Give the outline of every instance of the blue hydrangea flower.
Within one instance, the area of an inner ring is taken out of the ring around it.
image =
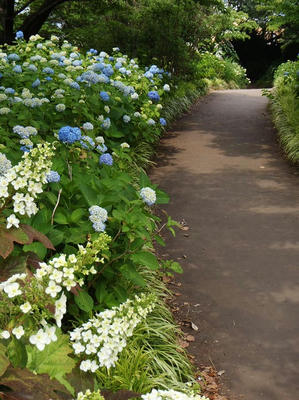
[[[101,144],[99,144],[96,148],[99,152],[104,153],[107,151],[107,146],[104,144],[99,145]]]
[[[92,226],[93,226],[93,229],[97,232],[104,232],[106,228],[106,226],[103,222],[99,221],[100,222],[94,222]]]
[[[11,53],[13,54],[9,54],[7,58],[8,58],[9,61],[19,61],[20,59],[19,55],[15,54],[17,53]]]
[[[85,122],[82,127],[84,130],[93,130],[94,128],[93,124],[89,122]]]
[[[63,143],[72,144],[76,141],[80,140],[81,138],[81,131],[79,128],[75,127],[65,126],[60,129],[58,134],[59,140],[63,142]]]
[[[49,67],[45,67],[42,71],[44,73],[49,75],[54,74],[54,70],[53,69]]]
[[[105,64],[103,63],[95,63],[92,67],[93,71],[96,72],[102,72],[105,67]]]
[[[152,79],[154,75],[149,71],[148,70],[145,74],[144,72],[144,76],[149,79]]]
[[[123,116],[123,120],[125,123],[129,123],[131,119],[130,116],[126,115]]]
[[[29,69],[27,70],[30,70],[34,72],[38,71],[37,70],[37,68],[34,64],[30,64],[27,68]]]
[[[122,63],[119,61],[115,63],[114,67],[119,70],[121,67],[122,69]]]
[[[76,60],[72,62],[72,65],[75,66],[81,66],[82,65],[82,61],[80,60]]]
[[[100,80],[99,75],[92,71],[86,71],[88,72],[84,72],[81,76],[81,81],[86,82],[89,84],[89,85],[98,83]]]
[[[4,74],[0,73],[0,79],[4,76],[2,75]]]
[[[113,158],[110,153],[105,153],[101,155],[99,159],[99,163],[102,164],[108,165],[111,166],[113,165]]]
[[[162,126],[166,126],[167,124],[166,120],[164,118],[160,118],[160,123]]]
[[[104,91],[101,91],[100,94],[101,99],[104,101],[109,101],[110,99],[110,97],[108,93]]]
[[[14,65],[13,72],[18,73],[22,73],[23,71],[22,72],[22,67],[20,65],[16,65],[15,67]]]
[[[30,149],[25,146],[21,146],[20,149],[22,151],[25,153],[26,152],[30,152]]]
[[[103,74],[104,74],[109,77],[114,74],[114,71],[111,65],[109,64],[102,70]]]
[[[12,88],[6,88],[4,91],[5,94],[12,94],[12,96],[15,92],[16,91]]]
[[[48,76],[45,78],[47,81],[51,81],[54,79],[52,77]]]
[[[93,148],[95,145],[95,143],[93,139],[89,136],[86,135],[81,137],[83,138],[80,140],[80,144],[81,144],[83,148],[87,149],[91,148],[88,146],[91,146]]]
[[[61,178],[58,172],[56,171],[51,170],[47,175],[46,178],[48,183],[54,183],[52,182],[56,183],[59,182]]]
[[[24,37],[24,35],[22,31],[17,31],[16,34],[15,39],[17,40],[25,38]]]
[[[76,82],[72,82],[70,85],[70,87],[76,89],[76,90],[80,90],[80,85]]]
[[[142,188],[139,192],[142,199],[146,204],[150,206],[154,204],[155,204],[156,200],[156,194],[154,190],[149,187],[144,187],[146,188]]]
[[[148,93],[148,97],[151,99],[149,100],[155,101],[159,101],[160,99],[160,97],[157,91],[151,91],[149,92]]]
[[[41,83],[39,79],[36,79],[32,84],[32,88],[34,88],[38,87]]]
[[[110,118],[108,116],[103,122],[101,125],[102,128],[106,130],[110,128],[111,124]]]

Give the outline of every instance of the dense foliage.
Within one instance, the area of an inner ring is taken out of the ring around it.
[[[298,163],[299,161],[299,61],[292,62],[290,61],[280,65],[275,74],[273,93],[270,93],[269,96],[272,101],[272,109],[274,121],[278,130],[281,143],[289,159],[293,162]]]

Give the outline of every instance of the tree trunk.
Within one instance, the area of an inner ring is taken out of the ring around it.
[[[1,20],[3,28],[3,32],[1,32],[1,43],[6,43],[10,44],[14,39],[14,6],[15,1],[13,0],[3,0],[1,3]]]
[[[59,5],[67,1],[72,1],[70,0],[45,0],[41,6],[37,11],[30,15],[25,19],[23,24],[17,29],[23,31],[26,41],[32,35],[37,34],[49,16],[52,11]]]

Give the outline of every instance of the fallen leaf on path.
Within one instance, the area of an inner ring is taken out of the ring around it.
[[[225,372],[225,370],[220,370],[217,374],[218,376],[222,376]]]
[[[183,348],[183,349],[188,347],[189,345],[189,343],[181,339],[179,339],[178,342],[180,347]]]
[[[195,341],[195,337],[192,335],[187,335],[186,338],[187,341],[190,342],[194,342]]]
[[[197,331],[200,329],[196,326],[198,325],[195,325],[191,320],[191,327],[193,330]]]

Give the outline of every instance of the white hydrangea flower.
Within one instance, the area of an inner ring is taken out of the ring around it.
[[[20,327],[16,327],[12,330],[12,334],[18,339],[19,339],[23,336],[25,332],[22,326],[18,326]]]
[[[32,308],[31,304],[28,302],[25,303],[20,306],[21,311],[24,313],[28,313]]]
[[[6,224],[7,229],[11,228],[13,226],[17,228],[19,228],[20,219],[16,218],[15,214],[11,214],[7,219],[7,226]]]

